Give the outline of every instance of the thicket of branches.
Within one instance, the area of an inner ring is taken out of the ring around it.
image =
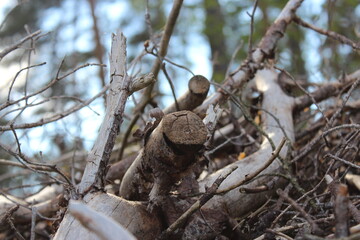
[[[328,29],[318,27],[299,14],[303,1],[291,0],[281,5],[281,11],[270,22],[265,1],[252,1],[247,12],[249,34],[243,37],[240,46],[226,43],[231,37],[223,30],[230,26],[236,29],[232,14],[245,6],[238,6],[225,14],[225,6],[216,1],[204,0],[201,5],[205,12],[203,33],[207,38],[212,57],[212,76],[209,80],[193,71],[190,65],[182,64],[169,52],[178,46],[171,42],[175,34],[179,37],[184,30],[176,30],[186,22],[183,17],[194,5],[186,5],[180,0],[174,0],[164,12],[154,10],[155,6],[147,3],[143,9],[146,34],[135,36],[141,41],[134,44],[142,47],[140,55],[126,54],[133,42],[119,30],[111,36],[111,47],[104,47],[99,28],[100,16],[96,16],[96,1],[88,0],[93,30],[93,51],[71,56],[52,64],[48,74],[41,75],[40,69],[46,65],[36,54],[37,49],[48,49],[48,34],[25,25],[25,32],[15,32],[10,20],[22,11],[31,11],[21,4],[13,9],[0,27],[0,37],[6,40],[0,52],[0,64],[6,67],[19,61],[21,67],[1,90],[0,102],[0,155],[1,159],[0,236],[5,239],[50,239],[74,239],[82,237],[88,239],[168,239],[359,239],[360,214],[358,209],[360,188],[359,161],[360,106],[359,93],[360,71],[357,67],[360,44],[355,40],[358,26],[351,30],[340,28],[336,20],[345,25],[351,23],[344,14],[340,19],[333,16],[336,3],[328,1]],[[94,134],[93,129],[86,129],[79,123],[86,108],[103,123],[92,127],[98,129],[91,144],[82,138],[88,131]],[[324,40],[318,60],[298,56],[306,53],[306,45],[312,33],[318,35]],[[177,98],[175,73],[180,71],[187,72],[190,80],[180,83],[188,85],[188,91]],[[43,152],[33,152],[28,149],[37,139],[37,130],[48,143]],[[164,84],[169,85],[174,104],[162,104],[161,90]],[[308,64],[315,63],[323,70],[315,78],[325,78],[315,82]],[[97,75],[98,87],[94,87],[84,78],[86,70]],[[52,76],[45,82],[36,82],[37,76]],[[62,132],[57,129],[66,119],[71,119]],[[71,141],[73,129],[80,129],[81,133]],[[76,58],[94,59],[94,63],[84,63]],[[354,8],[350,15],[357,11],[350,2],[341,9]],[[57,7],[61,4],[54,0],[48,6]],[[262,18],[256,16],[260,10]],[[89,143],[92,148],[86,152]]]

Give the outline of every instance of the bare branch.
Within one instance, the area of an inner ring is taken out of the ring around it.
[[[44,65],[46,64],[46,62],[42,62],[44,63],[37,64],[23,68],[19,71],[16,74],[12,82],[11,81],[11,85],[10,85],[8,94],[7,101],[10,102],[10,96],[12,88],[16,80],[16,79],[22,71],[27,70],[31,68],[32,68]]]
[[[311,226],[313,234],[314,233],[318,234],[322,232],[318,225],[317,224],[302,207],[297,204],[296,201],[295,201],[289,197],[287,193],[280,189],[278,189],[277,192],[278,195],[282,197],[288,202],[290,203],[292,207],[298,211],[309,223]]]
[[[223,194],[232,190],[248,182],[254,178],[258,175],[265,169],[279,156],[280,152],[286,141],[286,138],[283,138],[274,152],[272,153],[270,158],[265,162],[263,166],[258,169],[250,174],[246,175],[241,181],[231,186],[221,190],[222,191],[217,191],[217,194]]]
[[[254,23],[254,16],[257,8],[258,2],[258,0],[256,0],[254,4],[253,10],[251,14],[248,13],[248,14],[250,17],[251,21],[250,28],[250,32],[248,44],[248,55],[250,59],[252,55],[252,43],[253,39]]]
[[[306,28],[312,29],[313,30],[321,34],[338,41],[351,47],[355,50],[360,50],[360,43],[356,43],[353,41],[342,35],[332,31],[322,29],[315,26],[302,20],[302,19],[297,16],[294,17],[294,22]]]
[[[117,134],[123,120],[123,116],[127,99],[131,93],[130,88],[131,80],[128,76],[126,66],[126,38],[119,30],[116,35],[113,33],[112,40],[110,63],[110,71],[111,77],[109,93],[107,97],[107,103],[106,114],[99,131],[99,134],[90,153],[87,158],[87,164],[81,182],[78,186],[78,190],[80,194],[84,194],[93,187],[103,190],[107,167]]]
[[[284,35],[287,27],[293,20],[294,15],[295,11],[299,8],[303,0],[289,0],[280,14],[275,21],[269,28],[259,44],[246,61],[242,63],[238,69],[229,76],[223,85],[228,92],[232,92],[238,90],[249,80],[253,78],[257,70],[263,68],[263,63],[266,59],[270,59],[274,56],[274,51],[277,45],[277,43]],[[198,113],[205,113],[207,108],[210,104],[214,104],[220,102],[224,102],[229,96],[221,90],[220,90],[214,94],[207,99],[202,105],[195,110]]]
[[[92,63],[88,63],[75,68],[62,76],[59,76],[61,65],[59,68],[56,76],[57,77],[52,80],[45,86],[39,90],[31,94],[25,96],[19,99],[13,101],[7,102],[4,103],[0,105],[0,111],[7,107],[11,105],[17,104],[22,101],[26,101],[26,100],[43,92],[48,89],[56,83],[61,80],[65,78],[79,70],[86,67],[91,66],[98,66],[103,67],[107,65],[96,64]]]
[[[93,97],[87,100],[80,104],[76,105],[73,107],[61,113],[55,114],[49,117],[43,118],[40,120],[36,122],[31,123],[17,124],[12,125],[12,128],[10,125],[0,126],[0,131],[8,131],[12,129],[23,129],[32,128],[45,125],[46,124],[57,121],[58,120],[64,118],[69,115],[85,107],[95,100],[96,99],[104,94],[109,87],[107,86],[104,88],[97,94]]]
[[[153,66],[151,71],[154,75],[155,78],[157,78],[160,69],[164,58],[166,55],[171,36],[173,32],[177,18],[178,18],[183,1],[184,0],[175,0],[172,8],[166,23],[164,33],[163,33],[158,54],[158,57],[155,62]],[[145,91],[139,105],[140,106],[136,109],[142,112],[148,102],[151,98],[151,94],[154,84],[151,84]]]
[[[25,42],[30,39],[34,38],[36,36],[40,35],[41,31],[39,30],[35,32],[31,34],[30,34],[16,43],[6,48],[2,51],[0,53],[0,61],[9,53],[14,50],[18,48]]]
[[[80,221],[82,225],[88,229],[96,234],[100,239],[107,240],[116,240],[120,239],[129,240],[135,240],[136,238],[128,231],[122,226],[110,218],[101,213],[95,211],[79,201],[70,200],[69,205],[69,211],[76,219]]]

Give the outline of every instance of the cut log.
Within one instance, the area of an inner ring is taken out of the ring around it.
[[[175,103],[174,103],[162,111],[166,114],[171,113],[176,111],[185,110],[192,110],[201,105],[206,98],[209,90],[210,84],[208,80],[204,77],[200,75],[194,75],[190,80],[188,84],[188,91],[181,96],[177,101],[179,108],[178,110]]]
[[[149,189],[143,187],[155,181],[162,186],[153,187],[152,195],[163,194],[168,191],[171,184],[178,180],[182,173],[191,165],[196,161],[195,155],[206,140],[206,129],[201,119],[195,114],[189,111],[181,111],[165,115],[158,126],[151,134],[145,146],[127,172],[126,172],[120,187],[120,195],[126,199],[131,200],[148,200]]]

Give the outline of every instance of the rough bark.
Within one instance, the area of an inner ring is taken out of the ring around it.
[[[179,109],[176,108],[176,104],[174,103],[162,111],[166,114],[177,111],[184,110],[192,110],[202,104],[202,103],[206,98],[210,85],[209,81],[204,77],[200,75],[196,75],[191,78],[188,84],[188,91],[177,100],[178,105]]]
[[[262,114],[263,123],[262,128],[272,140],[277,147],[284,136],[292,142],[294,141],[294,134],[292,113],[292,109],[294,105],[294,99],[286,95],[277,84],[278,74],[272,69],[265,69],[258,72],[255,78],[257,88],[263,93]],[[219,191],[226,189],[243,180],[249,174],[255,171],[263,166],[264,162],[271,157],[272,148],[268,140],[265,137],[260,148],[257,152],[222,169],[212,174],[200,182],[200,191],[205,192],[206,186],[210,186],[218,177],[224,174],[235,166],[239,167],[219,186]],[[221,208],[228,212],[231,216],[238,216],[247,213],[263,203],[274,191],[268,191],[254,195],[241,193],[238,187],[222,195],[216,196],[204,206],[208,208]],[[264,176],[242,187],[253,188],[267,182],[274,180],[274,176]],[[271,165],[262,172],[262,174],[278,172],[281,168],[281,161],[275,160]],[[283,158],[288,149],[285,146],[280,154]],[[274,115],[272,117],[269,113]]]
[[[98,137],[91,152],[89,153],[86,166],[83,177],[77,188],[77,192],[71,194],[71,198],[77,199],[82,197],[87,206],[112,218],[117,222],[124,226],[139,239],[152,239],[159,233],[159,225],[157,219],[153,219],[141,204],[133,202],[128,202],[118,197],[107,194],[98,190],[103,190],[107,167],[119,128],[122,122],[123,114],[127,99],[132,92],[140,89],[132,85],[137,84],[142,87],[149,83],[147,79],[154,79],[152,74],[146,76],[138,81],[132,83],[127,75],[126,68],[126,40],[122,33],[118,31],[117,35],[113,35],[113,39],[111,51],[110,66],[111,82],[107,102],[106,114],[102,123]],[[95,235],[91,233],[85,228],[67,212],[64,217],[54,238],[55,239],[98,239]]]
[[[206,139],[206,129],[200,118],[195,114],[189,111],[182,111],[173,113],[164,116],[162,120],[155,130],[150,135],[145,146],[129,169],[126,173],[121,184],[120,191],[120,196],[132,200],[148,200],[149,189],[143,186],[148,186],[150,182],[155,182],[151,192],[150,199],[158,194],[163,195],[170,190],[171,184],[178,180],[181,174],[185,170],[196,161],[195,155],[202,146]]]
[[[106,114],[103,122],[100,128],[99,135],[92,149],[87,158],[87,164],[80,184],[77,189],[80,194],[84,194],[95,186],[101,190],[104,186],[104,181],[106,173],[106,168],[110,159],[110,155],[115,143],[115,139],[118,133],[118,130],[123,120],[123,113],[127,99],[131,93],[129,89],[130,83],[130,79],[127,74],[126,65],[126,40],[122,33],[118,31],[117,35],[113,35],[110,62],[111,83],[107,101],[108,105],[106,109]]]

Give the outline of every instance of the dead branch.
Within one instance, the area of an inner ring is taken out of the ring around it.
[[[215,195],[217,190],[221,184],[226,178],[228,176],[238,167],[235,167],[232,169],[227,173],[223,176],[220,176],[213,184],[213,185],[208,188],[206,192],[185,212],[173,223],[164,231],[162,233],[158,238],[159,239],[168,239],[178,228],[182,228],[186,221],[190,218],[192,214],[198,210],[205,204]]]
[[[96,99],[101,96],[107,91],[108,87],[107,85],[105,88],[104,88],[97,94],[93,97],[87,100],[80,104],[75,105],[75,106],[68,109],[63,112],[52,115],[53,116],[43,118],[36,122],[31,123],[17,124],[13,124],[11,127],[10,125],[0,126],[0,131],[8,131],[12,129],[23,129],[32,128],[45,125],[46,124],[57,121],[58,120],[64,118],[69,115],[87,106]]]
[[[100,64],[104,63],[103,62],[103,58],[104,52],[103,47],[101,43],[101,40],[100,33],[98,25],[98,20],[95,11],[96,5],[96,1],[94,0],[88,0],[88,2],[90,6],[92,22],[93,22],[93,31],[95,43],[94,55],[97,59]],[[105,77],[105,73],[103,68],[100,68],[98,73],[102,88],[106,86]],[[106,106],[106,101],[107,97],[106,94],[103,95],[104,99],[104,106]]]
[[[311,229],[312,233],[319,234],[322,232],[318,225],[316,223],[302,207],[292,199],[286,193],[280,189],[278,189],[277,192],[277,194],[285,199],[286,201],[290,203],[292,207],[298,211],[309,223],[311,225]]]
[[[173,112],[183,110],[192,110],[203,103],[207,95],[210,85],[209,81],[204,77],[200,75],[196,75],[191,78],[188,84],[188,91],[182,95],[179,99],[177,99],[179,109],[177,110],[176,108],[176,104],[174,103],[163,110],[164,113],[167,114]]]
[[[125,201],[124,199],[98,191],[104,189],[105,179],[106,173],[111,152],[114,146],[116,136],[119,128],[122,122],[125,105],[127,99],[132,92],[136,90],[139,85],[144,86],[144,81],[139,80],[135,85],[131,83],[131,79],[127,76],[126,67],[126,39],[120,31],[112,37],[110,67],[111,81],[110,90],[108,95],[106,113],[97,138],[95,142],[92,151],[88,154],[87,162],[81,183],[78,185],[77,190],[80,195],[73,193],[69,196],[74,199],[83,196],[83,200],[89,207],[110,217],[120,224],[124,226],[139,239],[152,239],[159,234],[160,228],[160,223],[152,216],[147,212],[145,207],[139,203]],[[96,239],[96,236],[82,227],[78,221],[74,221],[74,217],[67,213],[62,221],[54,239],[77,239],[81,238],[90,239]]]
[[[99,189],[103,189],[107,167],[111,152],[112,151],[119,128],[123,120],[123,115],[127,99],[131,93],[129,88],[130,86],[130,79],[127,74],[126,63],[126,39],[120,31],[115,36],[113,33],[110,61],[110,70],[111,82],[107,101],[108,105],[106,109],[106,113],[97,138],[94,144],[94,147],[89,154],[87,158],[87,164],[81,182],[78,187],[79,194],[83,194],[90,190],[95,186]]]
[[[172,184],[178,180],[181,174],[185,170],[196,161],[194,156],[204,143],[206,139],[206,129],[200,118],[194,113],[187,111],[182,111],[173,113],[164,116],[162,120],[155,130],[151,134],[144,147],[137,157],[134,162],[124,176],[120,189],[120,196],[132,200],[143,200],[148,199],[149,189],[143,189],[149,180],[155,182],[150,194],[150,199],[155,198],[159,195],[163,196],[167,194]]]
[[[12,150],[9,146],[4,145],[0,143],[0,149],[2,149],[14,157],[23,167],[35,172],[41,173],[46,175],[50,178],[54,179],[56,182],[68,184],[71,186],[71,182],[70,181],[64,173],[59,169],[58,169],[56,165],[43,164],[32,162],[29,157],[28,157],[22,153],[21,153],[20,149],[16,152]],[[48,172],[55,172],[59,174],[65,181],[65,182],[62,181],[50,175]],[[17,138],[17,143],[19,147],[21,145],[20,144]],[[32,166],[36,166],[33,169]]]
[[[122,226],[116,222],[112,219],[99,212],[93,210],[84,204],[79,201],[70,200],[69,205],[69,212],[85,227],[96,234],[100,239],[105,240],[115,240],[119,239],[130,240],[135,240],[136,238],[127,230]]]
[[[41,218],[46,219],[54,214],[59,208],[59,200],[62,198],[60,197],[53,198],[36,204],[29,203],[25,201],[10,195],[2,193],[0,197],[0,216],[4,213],[10,208],[16,206],[20,207],[13,213],[13,217],[16,222],[20,223],[29,222],[32,217],[32,207],[37,209],[37,213]]]
[[[51,87],[59,81],[62,80],[70,75],[83,68],[90,66],[98,66],[103,67],[107,65],[96,64],[92,63],[88,63],[77,67],[69,72],[61,76],[59,76],[61,67],[63,65],[64,61],[65,60],[63,60],[58,70],[56,77],[53,79],[46,85],[42,88],[35,92],[27,95],[23,97],[16,100],[10,101],[11,102],[8,101],[0,105],[0,111],[7,107],[11,105],[14,105],[19,103],[22,101],[26,101],[30,98],[40,94],[41,93],[42,93]],[[104,88],[105,90],[108,88]]]
[[[0,61],[9,53],[20,47],[23,43],[41,34],[41,31],[39,30],[35,32],[30,34],[16,43],[6,48],[2,51],[0,53]]]
[[[217,194],[223,194],[228,192],[245,184],[253,179],[258,175],[264,170],[270,166],[274,160],[278,158],[280,152],[285,144],[286,138],[283,138],[282,140],[277,147],[276,150],[271,153],[271,157],[266,161],[262,167],[258,169],[254,172],[247,174],[244,179],[243,179],[239,182],[238,182],[234,185],[231,186],[227,188],[217,192]]]
[[[99,192],[89,193],[83,198],[84,203],[90,208],[96,212],[100,212],[116,221],[119,225],[126,226],[127,230],[133,234],[137,239],[152,240],[160,233],[161,225],[157,218],[146,211],[146,207],[139,202],[129,201],[110,194],[106,194]],[[92,233],[82,226],[81,223],[69,214],[66,214],[61,223],[60,227],[54,236],[54,240],[71,239],[69,240],[84,239],[94,240],[99,238],[93,233]]]
[[[267,31],[265,35],[257,47],[248,58],[252,61],[247,60],[241,64],[239,68],[233,73],[228,77],[223,86],[228,92],[231,92],[239,90],[243,84],[253,78],[258,69],[260,69],[263,67],[262,63],[267,59],[272,58],[278,41],[284,36],[287,26],[292,22],[295,12],[300,6],[303,0],[290,0],[283,9],[281,13]],[[220,90],[208,98],[201,106],[195,109],[195,113],[205,113],[207,108],[210,104],[214,104],[220,102],[224,102],[228,98],[228,94],[224,93],[224,92]]]
[[[270,136],[274,144],[278,146],[284,136],[292,143],[294,140],[294,135],[292,113],[292,109],[294,102],[293,98],[287,96],[277,84],[278,73],[271,69],[266,69],[258,72],[255,78],[256,85],[263,95],[262,109],[266,110],[262,112],[263,126],[264,131]],[[200,191],[205,192],[206,185],[211,185],[223,172],[234,166],[238,167],[223,183],[219,188],[219,191],[226,189],[242,181],[247,176],[263,166],[265,160],[271,156],[272,148],[268,139],[264,139],[259,150],[253,154],[222,169],[210,175],[200,182]],[[256,196],[240,193],[238,187],[222,196],[216,196],[205,205],[209,208],[226,208],[232,216],[239,216],[262,204],[266,199],[266,195],[274,193],[271,191],[256,194]],[[249,188],[253,188],[275,179],[272,176],[264,177],[255,180],[244,186]],[[263,171],[262,174],[277,172],[281,169],[281,165],[277,159],[272,164]],[[280,153],[280,157],[284,157],[289,148],[285,146]],[[281,180],[277,184],[281,184]],[[275,94],[278,97],[274,98]],[[274,119],[274,114],[277,119]]]
[[[297,16],[294,17],[294,22],[306,28],[312,29],[313,30],[321,34],[338,41],[351,47],[355,50],[360,50],[360,43],[356,43],[348,38],[340,34],[329,30],[325,30],[317,27],[311,24],[306,22]]]
[[[332,96],[337,96],[340,92],[341,89],[346,88],[350,85],[351,85],[360,78],[360,70],[358,70],[346,76],[345,77],[345,81],[341,81],[342,78],[337,80],[337,82],[319,87],[318,89],[311,93],[312,98],[307,95],[302,96],[295,99],[295,104],[294,111],[299,111],[313,104],[313,98],[316,102],[318,102],[327,99]]]
[[[170,40],[172,34],[176,23],[177,18],[178,18],[183,1],[184,0],[175,0],[172,7],[171,11],[165,25],[164,34],[163,32],[162,36],[158,53],[157,57],[151,71],[154,75],[155,78],[157,78],[160,69],[164,58],[166,56],[168,47]],[[154,84],[151,84],[145,91],[137,109],[138,111],[142,112],[148,102],[151,98],[151,94],[153,89]]]

